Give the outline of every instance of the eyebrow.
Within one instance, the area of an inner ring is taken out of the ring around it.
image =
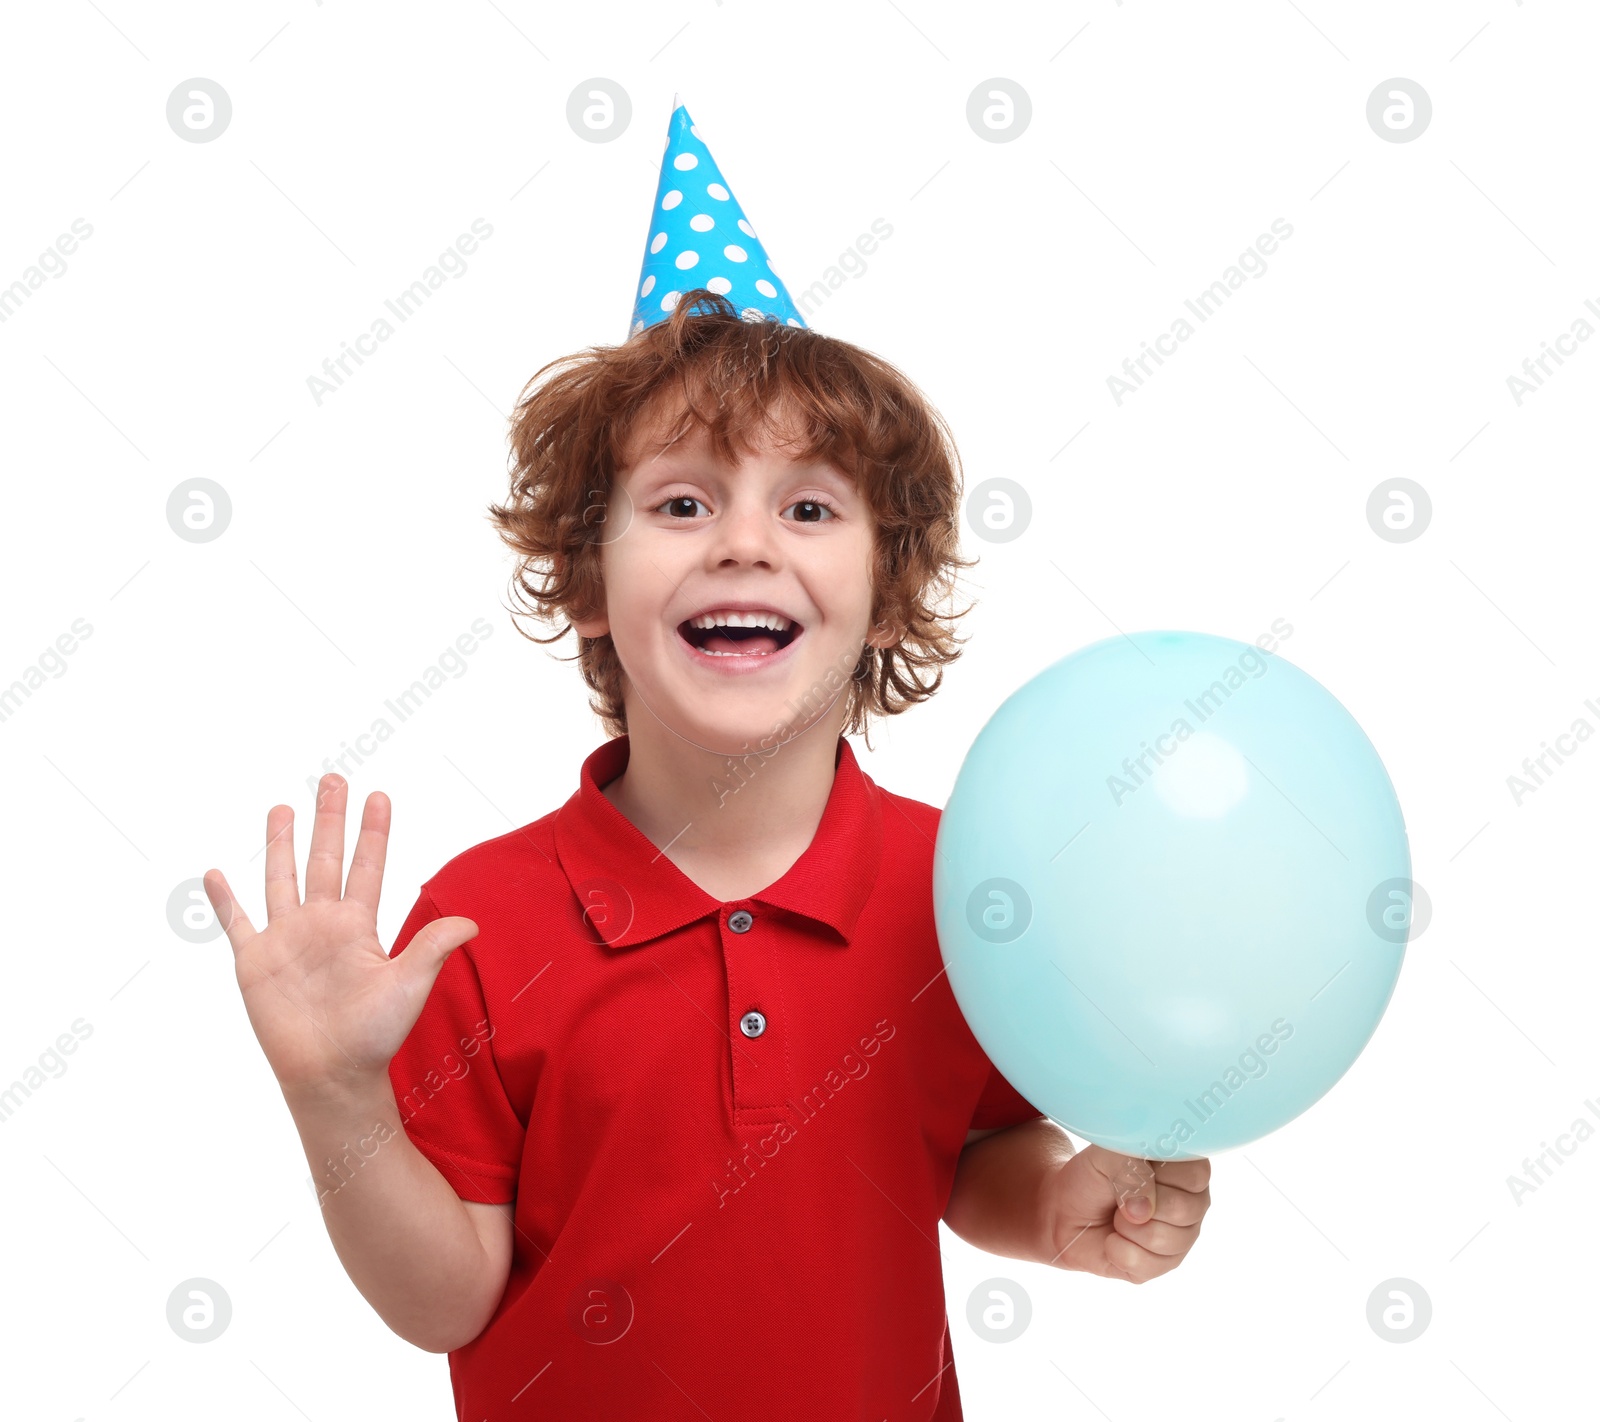
[[[709,452],[686,452],[676,445],[659,452],[646,463],[636,465],[633,472],[647,479],[685,477],[689,470],[712,465],[720,472],[733,471],[738,465],[725,464]],[[857,491],[857,482],[851,475],[819,457],[807,463],[798,465],[795,476],[836,483],[852,491]]]

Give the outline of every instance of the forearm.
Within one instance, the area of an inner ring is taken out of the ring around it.
[[[480,1332],[498,1304],[504,1281],[494,1276],[477,1230],[461,1198],[406,1135],[392,1087],[386,1074],[359,1087],[286,1096],[307,1157],[325,1225],[338,1257],[355,1286],[394,1332],[419,1348],[440,1353],[462,1345]]]
[[[1042,1116],[969,1143],[962,1151],[944,1220],[956,1235],[988,1253],[1048,1264],[1056,1252],[1046,1205],[1049,1179],[1074,1155],[1074,1149],[1064,1130]]]

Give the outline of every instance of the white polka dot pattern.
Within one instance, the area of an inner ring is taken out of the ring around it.
[[[688,288],[700,286],[729,300],[744,321],[769,320],[804,329],[806,324],[710,152],[682,103],[670,116],[653,213],[630,322],[630,336],[668,318]],[[727,242],[728,235],[739,236],[739,242]],[[670,288],[657,296],[658,287]]]

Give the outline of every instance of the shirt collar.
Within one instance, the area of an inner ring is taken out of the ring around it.
[[[629,758],[629,739],[625,734],[602,744],[582,761],[579,788],[557,813],[554,830],[558,858],[599,940],[615,950],[635,946],[718,912],[723,905],[694,883],[605,797],[600,788],[624,770]],[[831,791],[811,844],[778,881],[744,900],[787,910],[829,927],[848,945],[860,913],[876,881],[881,852],[882,828],[878,787],[860,770],[848,741],[839,736]]]

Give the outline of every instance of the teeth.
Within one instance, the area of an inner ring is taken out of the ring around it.
[[[776,631],[786,631],[791,625],[790,620],[777,613],[728,611],[708,613],[691,619],[691,625],[699,629],[707,630],[721,626],[761,627]]]

